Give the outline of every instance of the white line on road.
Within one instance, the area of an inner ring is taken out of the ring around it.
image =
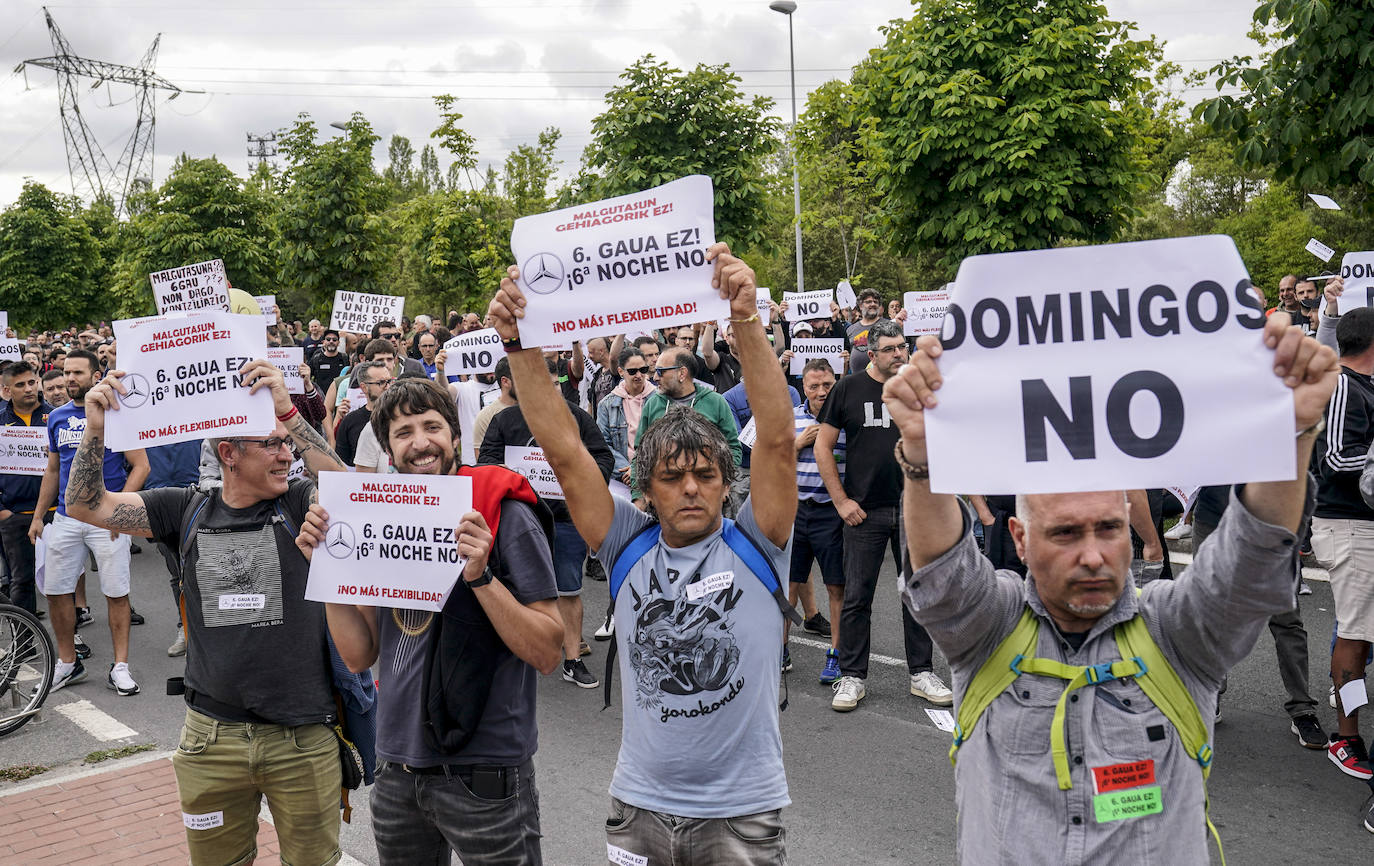
[[[89,700],[79,700],[55,706],[52,708],[76,724],[98,740],[107,741],[136,737],[138,733],[95,706]]]
[[[889,656],[878,654],[870,653],[870,661],[886,665],[903,668],[907,667],[906,661]],[[827,650],[831,648],[830,643],[808,638],[792,636],[789,641],[806,646]]]

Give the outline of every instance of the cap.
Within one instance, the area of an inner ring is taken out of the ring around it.
[[[791,332],[794,337],[802,332],[811,333],[815,333],[809,322],[803,320],[795,323],[792,326]]]

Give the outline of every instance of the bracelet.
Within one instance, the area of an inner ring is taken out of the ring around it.
[[[733,324],[743,324],[754,321],[758,321],[760,317],[757,311],[755,313],[747,318],[741,319],[727,319],[727,321]]]
[[[278,421],[285,422],[300,413],[297,407],[293,405],[289,412],[282,414],[276,416]]]
[[[524,350],[521,344],[519,334],[508,340],[502,340],[501,344],[504,351],[507,353]]]
[[[903,453],[903,441],[900,437],[893,448],[896,460],[905,477],[912,480],[929,480],[929,463],[914,464],[910,463]]]
[[[1300,438],[1309,434],[1315,436],[1320,435],[1326,428],[1326,420],[1323,414],[1314,424],[1300,431],[1296,434],[1295,438]]]

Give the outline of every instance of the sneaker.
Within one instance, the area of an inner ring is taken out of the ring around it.
[[[866,695],[866,689],[864,680],[860,678],[851,676],[841,676],[833,686],[835,694],[832,700],[832,709],[841,712],[848,712],[853,710]]]
[[[1169,540],[1182,540],[1191,538],[1193,530],[1191,525],[1180,520],[1171,529],[1164,533],[1164,537]]]
[[[1293,719],[1290,725],[1291,732],[1297,736],[1299,744],[1305,748],[1315,750],[1324,749],[1328,744],[1328,739],[1315,714],[1306,714]]]
[[[596,688],[599,684],[599,680],[589,672],[580,658],[573,660],[564,660],[562,676],[565,681],[571,682],[579,687],[587,689]]]
[[[86,671],[80,658],[77,658],[71,668],[64,670],[67,666],[59,661],[55,666],[53,680],[49,690],[50,693],[82,681],[86,678]]]
[[[832,636],[831,624],[820,612],[805,620],[804,625],[804,631],[828,638]]]
[[[1334,685],[1329,686],[1328,703],[1331,709],[1337,709],[1337,702]]]
[[[613,612],[608,611],[605,620],[602,625],[595,630],[594,635],[594,639],[598,641],[605,641],[611,639],[614,634],[614,619]]]
[[[130,611],[130,625],[143,625],[146,621],[144,617],[140,614],[131,606]]]
[[[170,657],[180,657],[186,655],[186,643],[184,629],[179,627],[177,637],[173,643],[167,648],[167,655]]]
[[[1367,751],[1363,740],[1359,735],[1350,737],[1340,736],[1333,737],[1327,749],[1329,759],[1345,774],[1361,780],[1369,780],[1374,777],[1374,772],[1371,768]]]
[[[841,672],[838,659],[838,652],[833,648],[827,651],[825,667],[820,675],[819,680],[820,684],[832,684],[841,677]]]
[[[912,695],[920,697],[938,706],[951,706],[953,702],[951,691],[933,671],[926,671],[910,676],[910,691]]]
[[[138,684],[130,677],[128,663],[115,663],[111,665],[107,681],[108,687],[116,691],[118,695],[127,696],[138,694],[140,690]]]
[[[1374,796],[1371,796],[1366,802],[1362,808],[1362,820],[1363,826],[1369,833],[1374,833]]]
[[[782,651],[781,668],[781,672],[785,673],[790,672],[793,668],[793,662],[790,653],[790,647],[784,646]]]
[[[1312,590],[1309,584],[1304,580],[1300,580],[1299,587],[1297,593],[1300,596],[1312,595]]]
[[[597,559],[589,556],[586,561],[585,573],[590,579],[603,582],[608,580],[603,564]]]
[[[92,651],[82,638],[78,632],[74,636],[74,642],[76,654],[78,659],[89,659],[92,655]]]
[[[75,624],[77,628],[82,626],[91,624],[93,620],[89,607],[76,607],[76,619]]]
[[[592,651],[589,645],[584,641],[580,641],[579,646],[579,657],[586,657],[591,655]]]

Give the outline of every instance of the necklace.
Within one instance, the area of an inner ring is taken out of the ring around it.
[[[434,613],[408,610],[402,611],[393,607],[392,616],[395,625],[405,634],[412,637],[418,636],[426,632],[433,620]]]

